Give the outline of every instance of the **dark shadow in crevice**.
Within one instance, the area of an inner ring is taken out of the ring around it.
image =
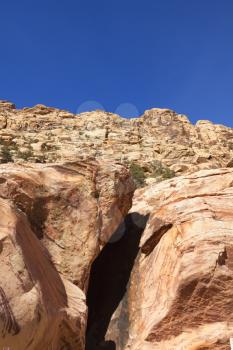
[[[137,213],[133,213],[126,216],[124,223],[124,231],[122,235],[122,225],[114,234],[111,240],[103,249],[92,265],[90,276],[89,286],[87,296],[87,303],[89,311],[88,318],[86,340],[86,350],[116,350],[116,345],[114,341],[105,341],[105,336],[112,316],[125,294],[130,277],[139,249],[140,238],[148,220],[148,216],[144,216]]]

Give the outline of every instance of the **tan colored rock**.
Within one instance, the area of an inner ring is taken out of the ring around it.
[[[16,108],[15,104],[12,103],[8,101],[4,100],[0,100],[0,111],[1,109],[4,110],[10,109],[14,109]]]
[[[146,111],[140,118],[126,119],[114,114],[102,111],[87,112],[76,115],[59,109],[38,105],[20,110],[15,109],[12,103],[4,101],[0,103],[0,139],[2,133],[10,133],[19,140],[15,143],[29,148],[31,144],[35,144],[35,139],[43,143],[55,145],[55,149],[45,150],[42,158],[48,162],[62,161],[66,160],[71,161],[81,156],[85,158],[90,156],[98,159],[116,161],[126,163],[135,162],[148,168],[147,176],[151,176],[153,169],[151,165],[154,160],[161,161],[165,165],[174,169],[178,166],[177,174],[191,172],[202,169],[225,167],[233,157],[233,129],[220,125],[216,125],[208,121],[199,121],[196,125],[192,125],[186,116],[174,112],[168,109],[160,109],[156,108]],[[34,161],[38,161],[38,156],[42,155],[40,150],[33,146]],[[16,152],[13,159],[18,160]]]
[[[0,116],[0,129],[2,129],[6,128],[7,122],[7,118],[5,116],[1,115]]]
[[[43,246],[32,230],[26,216],[9,202],[11,201],[0,199],[0,224],[1,228],[0,245],[1,249],[0,258],[1,269],[0,274],[0,328],[1,332],[0,345],[1,349],[17,349],[22,350],[27,348],[36,350],[53,348],[59,349],[69,344],[72,348],[83,349],[86,317],[85,295],[80,289],[62,277],[54,266],[48,251]]]
[[[131,212],[139,214],[143,217],[149,214],[150,217],[140,242],[141,250],[133,270],[129,287],[124,301],[128,311],[128,338],[123,345],[119,345],[116,349],[145,350],[204,350],[220,350],[230,349],[230,339],[233,335],[233,319],[232,312],[233,290],[233,169],[217,169],[215,170],[201,171],[187,176],[183,176],[155,185],[137,191]],[[112,334],[117,334],[116,324],[108,331]],[[119,317],[117,325],[122,321]]]
[[[89,277],[89,271],[93,260],[129,210],[134,189],[133,183],[126,168],[119,164],[99,163],[91,160],[87,162],[78,162],[48,165],[36,164],[6,164],[0,166],[0,262],[1,266],[0,275],[0,348],[7,348],[21,350],[61,349],[65,348],[84,350],[87,311],[85,303],[85,294]],[[114,212],[118,213],[113,217]]]

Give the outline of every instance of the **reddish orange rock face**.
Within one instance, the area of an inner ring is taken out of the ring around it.
[[[130,209],[134,189],[133,182],[126,168],[120,165],[114,165],[91,161],[49,165],[24,164],[24,165],[8,164],[0,167],[0,327],[0,348],[6,348],[22,350],[60,349],[64,348],[83,350],[85,345],[85,333],[87,317],[87,311],[85,297],[91,263]],[[117,212],[117,216],[111,220],[113,210]]]
[[[106,340],[115,342],[117,350],[214,350],[230,350],[230,338],[233,338],[233,184],[233,171],[229,169],[217,169],[197,172],[191,175],[183,176],[141,189],[136,191],[131,212],[131,227],[137,235],[136,227],[140,227],[140,218],[149,217],[140,241],[140,249],[134,265],[125,295],[113,315],[106,334]]]
[[[233,170],[221,169],[220,170],[202,171],[188,176],[184,176],[137,191],[131,211],[145,214],[150,213],[150,217],[141,239],[141,251],[133,272],[129,289],[129,329],[130,339],[128,344],[132,350],[161,350],[174,349],[178,350],[211,349],[230,349],[230,339],[233,335],[233,193]]]

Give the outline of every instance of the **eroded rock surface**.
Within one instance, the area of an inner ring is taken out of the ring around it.
[[[126,119],[114,114],[98,111],[78,115],[41,105],[19,110],[10,102],[0,100],[0,141],[1,163],[0,175],[0,347],[21,350],[61,349],[84,350],[86,340],[86,350],[230,350],[229,340],[233,335],[233,169],[233,129],[202,120],[192,126],[187,117],[166,109],[152,109],[139,118]],[[130,209],[134,186],[127,169],[115,161],[128,164],[138,163],[150,178],[147,182],[152,184],[136,192],[133,206],[124,223],[121,222]],[[157,160],[178,174],[187,174],[159,184],[153,184],[154,164]],[[87,324],[86,293],[88,294],[89,319]]]
[[[70,349],[84,350],[87,315],[85,296],[88,283],[89,273],[92,262],[129,210],[134,189],[133,183],[126,168],[118,164],[100,163],[95,161],[83,162],[56,164],[51,165],[33,164],[21,165],[13,164],[1,165],[0,170],[0,283],[0,347],[13,350]],[[113,211],[117,214],[112,218]]]
[[[170,110],[155,108],[147,111],[139,118],[126,119],[114,114],[101,111],[88,112],[77,115],[61,110],[40,105],[19,110],[10,102],[0,101],[0,142],[2,146],[2,160],[6,161],[10,159],[16,161],[20,159],[38,162],[50,162],[66,160],[74,160],[80,156],[84,158],[92,156],[98,159],[104,159],[128,163],[135,162],[144,168],[148,176],[153,176],[154,169],[153,161],[159,161],[179,174],[189,171],[194,171],[205,168],[215,168],[229,166],[233,166],[233,129],[220,125],[216,125],[209,121],[202,120],[193,125],[189,121],[187,117]]]
[[[134,266],[127,292],[123,300],[114,314],[107,333],[107,339],[115,342],[117,350],[125,349],[136,350],[211,350],[230,350],[230,339],[233,335],[233,316],[232,312],[233,304],[233,171],[229,169],[203,170],[194,174],[175,178],[157,185],[149,186],[136,192],[131,214],[136,213],[144,217],[149,214],[150,216],[140,242],[141,249]],[[119,335],[124,324],[124,343]]]

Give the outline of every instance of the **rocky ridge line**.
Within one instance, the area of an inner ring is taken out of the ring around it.
[[[144,170],[147,176],[152,177],[157,161],[171,169],[177,174],[204,169],[223,167],[231,167],[233,163],[233,129],[222,125],[214,124],[210,121],[202,120],[193,125],[186,116],[167,109],[152,109],[147,111],[139,118],[126,119],[114,114],[102,111],[88,112],[76,115],[66,111],[39,105],[30,108],[16,109],[14,104],[4,101],[0,101],[0,138],[2,161],[23,161],[42,162],[69,161],[74,160],[78,157],[84,159],[91,157],[102,160],[118,161],[129,164],[133,162],[141,166]]]

